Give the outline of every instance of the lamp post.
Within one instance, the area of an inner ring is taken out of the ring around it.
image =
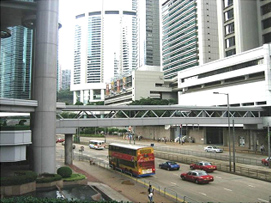
[[[230,131],[230,118],[229,103],[229,94],[227,93],[213,92],[213,94],[222,94],[227,96],[227,109],[228,125],[228,132],[229,148],[229,168],[230,172],[232,171],[231,166],[231,146]]]

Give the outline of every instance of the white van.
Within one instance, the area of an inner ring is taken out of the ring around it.
[[[89,143],[89,148],[94,149],[104,149],[105,147],[105,142],[104,141],[96,140],[90,140]]]

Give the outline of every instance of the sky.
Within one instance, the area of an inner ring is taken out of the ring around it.
[[[59,21],[62,25],[62,26],[59,30],[59,63],[62,69],[62,70],[67,69],[72,69],[73,55],[73,34],[74,30],[73,28],[74,14],[75,10],[74,7],[77,7],[75,2],[78,2],[82,0],[60,0],[59,3]]]

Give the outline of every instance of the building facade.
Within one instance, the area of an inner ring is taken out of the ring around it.
[[[74,102],[79,101],[83,102],[85,104],[89,102],[102,101],[104,100],[105,83],[122,74],[127,74],[133,69],[138,68],[138,42],[137,9],[137,1],[133,0],[126,1],[116,0],[113,5],[111,1],[97,1],[95,5],[87,11],[81,13],[76,16],[75,29],[74,54],[74,69],[72,73],[72,78],[71,89],[74,93]]]
[[[270,120],[271,104],[271,44],[264,44],[263,46],[253,49],[209,63],[179,72],[178,77],[178,86],[179,90],[178,97],[179,105],[212,106],[228,106],[226,94],[228,94],[229,102],[229,107],[262,107],[266,110],[265,114],[268,116],[265,118]],[[226,144],[228,139],[227,136],[226,126],[213,125],[209,126],[200,126],[195,130],[192,129],[192,123],[188,128],[188,135],[194,137],[197,142],[217,144]],[[246,126],[236,126],[236,146],[245,146],[255,150],[259,143],[266,143],[265,137],[266,133],[263,128],[267,126],[256,126],[250,129],[246,129]],[[214,92],[220,93],[215,95]]]
[[[175,1],[171,0],[167,0],[162,5],[162,62],[165,79],[171,79],[177,77],[179,71],[186,69],[212,61],[218,59],[218,45],[217,22],[217,10],[216,1],[200,0],[201,1],[179,0]]]
[[[71,75],[71,70],[67,69],[68,70],[62,70],[61,73],[61,88],[59,89],[64,90],[70,89]]]
[[[0,80],[0,97],[4,98],[27,99],[31,99],[31,84],[32,62],[32,48],[33,44],[32,42],[33,38],[33,34],[32,30],[22,26],[17,26],[10,28],[12,35],[8,38],[1,38],[1,47]]]
[[[260,1],[232,0],[225,0],[223,1],[217,1],[217,7],[219,39],[219,48],[220,58],[227,57],[236,54],[261,46],[265,43],[271,43],[271,5],[270,1]],[[255,13],[257,15],[251,15],[251,13]]]
[[[144,98],[167,99],[177,99],[177,92],[173,92],[170,86],[170,82],[164,81],[164,75],[159,66],[153,67],[155,66],[143,66],[136,70],[133,70],[131,75],[118,79],[114,80],[106,85],[105,105],[125,105],[137,100]]]
[[[257,1],[258,15],[258,24],[259,36],[260,44],[270,43],[271,41],[271,2],[267,0],[263,0],[265,1]]]
[[[139,67],[147,65],[148,66],[160,66],[160,11],[159,0],[154,0],[150,1],[148,0],[138,1],[139,5],[138,13],[139,19],[139,51],[140,49],[139,57],[140,55]]]
[[[159,9],[159,0],[152,1],[124,0],[115,0],[114,2],[105,0],[106,1],[97,1],[94,7],[87,11],[76,15],[74,51],[74,69],[72,73],[72,78],[71,89],[74,93],[74,102],[79,101],[85,103],[99,101],[104,101],[104,96],[107,83],[120,78],[131,75],[132,71],[144,65],[160,66],[160,48]]]

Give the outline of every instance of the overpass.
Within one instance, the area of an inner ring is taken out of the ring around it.
[[[167,125],[217,125],[224,126],[228,125],[228,118],[227,107],[188,106],[170,105],[163,105],[159,106],[149,105],[137,106],[139,105],[123,106],[106,106],[94,105],[80,106],[73,105],[60,109],[62,110],[58,114],[57,126],[58,132],[67,132],[69,128],[73,134],[73,128],[84,127],[106,127],[113,126],[111,127],[130,126],[144,126]],[[230,107],[229,110],[230,111],[229,115],[232,120],[233,118],[236,125],[240,125],[249,126],[255,128],[263,128],[264,122],[261,113],[265,110],[260,107]],[[71,112],[75,113],[75,118],[64,118],[59,114],[63,112]]]
[[[57,117],[56,125],[57,133],[61,133],[66,134],[75,133],[78,127],[113,127],[136,126],[174,125],[215,125],[224,126],[228,125],[228,118],[227,107],[207,106],[190,106],[168,105],[163,105],[159,106],[153,105],[141,105],[119,106],[88,105],[84,106],[80,105],[66,105],[63,103],[57,103],[56,107]],[[229,115],[231,119],[234,119],[235,124],[250,128],[259,129],[267,125],[263,116],[264,109],[261,107],[229,107]],[[1,98],[0,101],[0,112],[14,112],[27,113],[34,112],[36,107],[38,106],[38,102],[34,100],[6,99]],[[60,114],[64,112],[75,113],[75,118],[63,118]]]
[[[181,124],[183,125],[228,126],[228,111],[227,107],[190,106],[168,105],[154,106],[156,105],[128,106],[112,106],[90,105],[85,106],[71,105],[66,105],[63,103],[57,103],[56,108],[57,119],[56,122],[56,133],[65,134],[65,164],[72,164],[72,135],[75,134],[78,127],[107,127],[134,126],[175,125],[177,126]],[[233,120],[234,118],[235,125],[240,125],[247,129],[260,129],[268,125],[268,117],[264,117],[264,108],[260,107],[229,107],[229,117]],[[0,112],[34,113],[38,105],[38,101],[32,100],[0,99]],[[63,112],[73,113],[74,118],[64,118],[61,116]]]

